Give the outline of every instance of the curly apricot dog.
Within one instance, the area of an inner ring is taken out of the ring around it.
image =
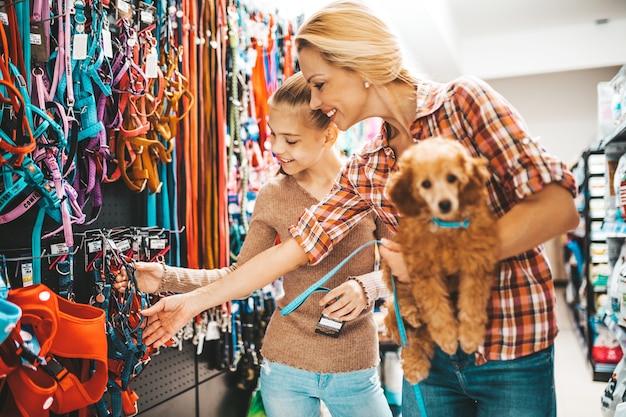
[[[406,329],[408,344],[402,351],[403,368],[406,379],[412,383],[417,383],[428,376],[435,343],[446,353],[455,354],[459,345],[467,353],[475,352],[484,342],[488,303],[497,263],[498,243],[494,217],[489,209],[486,184],[489,177],[486,158],[473,158],[467,149],[454,139],[432,138],[421,141],[404,152],[399,160],[399,170],[391,176],[385,192],[400,214],[398,229],[395,241],[402,245],[403,255],[411,280],[409,284],[396,285],[396,298]],[[392,339],[400,345],[400,338],[393,305],[389,305],[385,324]],[[391,273],[386,266],[383,278],[391,290]]]

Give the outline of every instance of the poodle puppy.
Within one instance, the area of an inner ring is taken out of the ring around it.
[[[498,241],[494,217],[489,209],[486,183],[489,177],[486,158],[473,158],[467,149],[455,140],[436,137],[423,140],[405,151],[399,159],[399,170],[391,176],[386,189],[388,197],[400,213],[398,231],[394,240],[402,245],[403,256],[411,279],[410,284],[396,285],[396,302],[405,325],[408,343],[402,350],[403,371],[409,383],[417,383],[428,376],[436,342],[445,353],[454,354],[460,346],[467,353],[475,352],[484,342],[487,319],[487,305],[494,279],[494,272],[497,265]],[[394,306],[389,304],[385,321],[390,337],[399,345],[400,339]],[[391,292],[392,278],[389,268],[385,266],[384,279]]]

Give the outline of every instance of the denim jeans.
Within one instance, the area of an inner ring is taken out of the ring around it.
[[[320,417],[320,400],[324,403],[333,417],[392,417],[391,411],[381,387],[377,368],[341,373],[320,374],[299,369],[279,363],[264,360],[261,367],[260,384],[265,411],[268,417]]]
[[[402,417],[556,417],[556,399],[554,383],[554,348],[550,347],[533,354],[513,360],[503,361],[490,361],[477,367],[474,362],[474,355],[468,355],[461,350],[451,356],[436,348],[429,376],[418,384],[424,403],[427,416],[423,416],[419,410],[413,385],[404,379],[403,388]]]

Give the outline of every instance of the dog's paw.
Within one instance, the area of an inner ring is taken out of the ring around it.
[[[385,328],[387,336],[396,344],[401,345],[401,340],[397,323],[395,313],[389,312],[383,321]]]
[[[451,341],[439,344],[439,346],[442,350],[444,352],[449,355],[452,355],[456,353],[458,349],[458,345],[459,345],[457,340],[453,340],[455,341]]]
[[[479,331],[477,332],[472,329],[466,329],[462,326],[460,330],[459,340],[461,348],[466,353],[470,354],[477,351],[478,347],[483,344],[484,340],[484,331],[482,332]]]
[[[417,311],[416,310],[413,314],[409,314],[403,317],[404,320],[412,327],[416,329],[421,327],[423,324]]]
[[[457,352],[459,343],[458,330],[455,328],[438,329],[436,332],[431,326],[430,333],[432,338],[439,347],[447,354],[452,355]]]
[[[461,339],[460,340],[460,344],[461,348],[465,353],[470,354],[476,352],[480,343],[478,343],[474,341],[469,341]]]
[[[427,378],[429,374],[431,364],[429,360],[424,359],[424,360],[410,362],[406,361],[403,361],[403,371],[405,379],[412,384],[416,384]]]

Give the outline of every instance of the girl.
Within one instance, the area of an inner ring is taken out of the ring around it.
[[[371,246],[360,252],[324,285],[333,289],[326,294],[314,293],[292,313],[282,316],[278,310],[273,314],[266,331],[261,351],[263,358],[260,380],[263,402],[268,417],[319,416],[321,400],[334,417],[379,417],[392,416],[376,372],[379,361],[377,327],[373,315],[373,301],[387,293],[379,271],[373,272],[375,260],[374,250]],[[147,292],[173,291],[184,293],[214,281],[243,265],[256,255],[275,245],[277,234],[281,241],[291,238],[287,228],[296,221],[303,209],[315,204],[328,193],[342,166],[341,157],[335,143],[339,130],[322,112],[309,109],[310,89],[301,74],[297,73],[286,80],[273,95],[269,102],[270,144],[281,166],[279,175],[264,184],[257,197],[248,233],[235,265],[217,270],[196,270],[165,266],[158,263],[136,262],[136,277],[140,290]],[[364,243],[390,235],[388,228],[370,214],[356,227],[350,237],[336,246],[334,254],[314,267],[303,266],[284,274],[283,285],[285,294],[276,304],[281,308],[326,274],[342,260]],[[315,332],[316,326],[331,300],[335,309],[340,305],[344,312],[339,318],[344,322],[337,338]],[[245,277],[250,286],[230,299],[241,298],[269,283],[256,272]],[[125,277],[120,277],[118,288],[125,286]]]

